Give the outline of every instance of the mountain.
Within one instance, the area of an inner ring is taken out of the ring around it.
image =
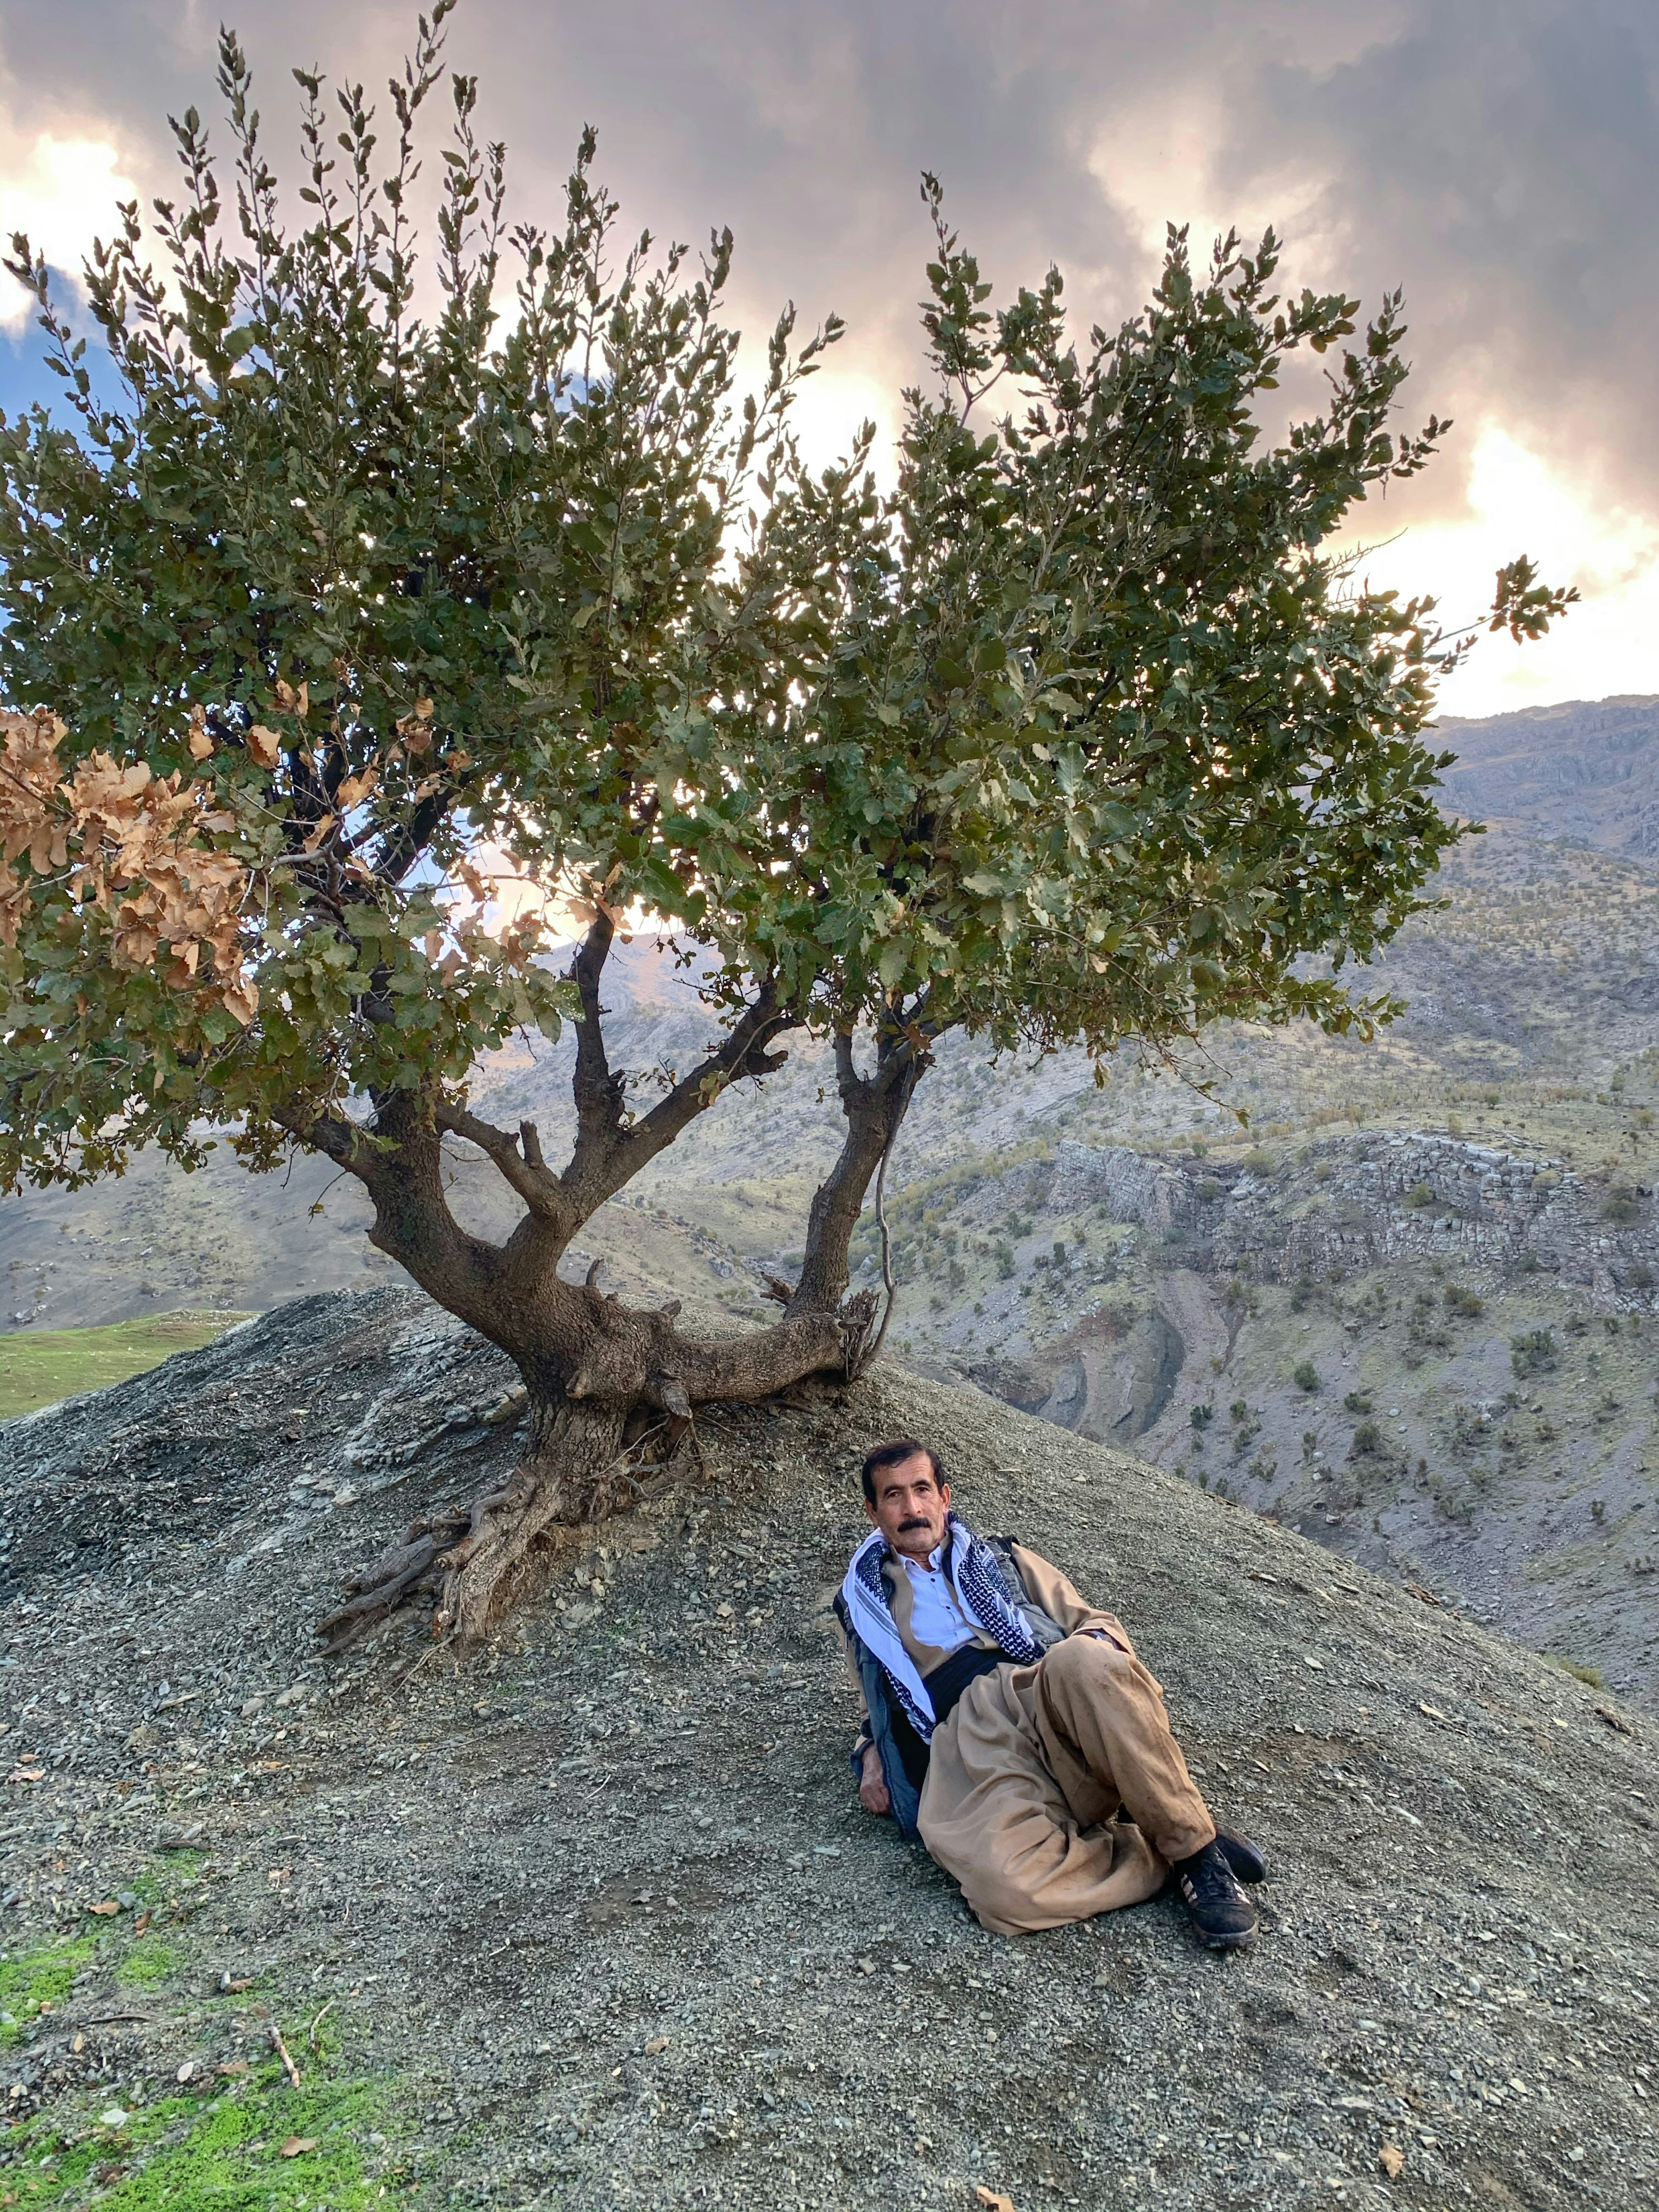
[[[1652,1368],[1659,1132],[1659,872],[1628,841],[1659,701],[1614,701],[1445,726],[1462,757],[1445,781],[1453,804],[1492,823],[1449,859],[1436,892],[1368,979],[1407,1000],[1407,1015],[1371,1042],[1234,1026],[1168,1066],[1118,1053],[1101,1088],[1080,1054],[990,1064],[967,1040],[947,1038],[895,1150],[888,1196],[902,1292],[892,1347],[941,1381],[973,1383],[1293,1525],[1335,1553],[1447,1598],[1631,1697],[1659,1701],[1659,1626],[1653,1622],[1659,1459]],[[195,1177],[143,1159],[123,1180],[75,1194],[33,1193],[0,1203],[3,1311],[14,1332],[114,1321],[175,1308],[269,1309],[295,1295],[403,1279],[367,1243],[358,1187],[316,1161],[252,1180],[221,1152]],[[781,1075],[731,1094],[586,1230],[571,1267],[605,1255],[617,1290],[712,1300],[735,1322],[766,1316],[761,1276],[796,1265],[810,1191],[836,1152],[841,1123],[823,1048],[798,1039]],[[653,1079],[692,1059],[711,1030],[680,960],[640,939],[607,971],[617,1053],[648,1100]],[[568,1052],[535,1041],[481,1067],[475,1093],[496,1120],[538,1119],[551,1155],[569,1128]],[[481,1231],[503,1232],[515,1209],[495,1171],[464,1147],[453,1158],[456,1206]],[[868,1214],[854,1255],[872,1281],[877,1239]],[[1533,1358],[1514,1341],[1543,1333],[1554,1349]]]
[[[1571,838],[1606,850],[1649,857],[1659,853],[1659,698],[1617,695],[1595,702],[1577,702],[1527,709],[1479,721],[1447,719],[1438,726],[1446,747],[1458,755],[1457,763],[1442,780],[1451,806],[1462,815],[1499,819],[1547,838]]]
[[[0,1427],[9,1780],[0,2024],[9,2086],[0,2191],[21,2204],[561,2205],[574,2212],[936,2208],[1322,2203],[1647,2208],[1656,2196],[1654,1722],[1413,1593],[1135,1458],[885,1360],[862,1382],[709,1420],[696,1465],[550,1560],[550,1587],[475,1665],[456,1667],[411,1612],[338,1662],[316,1660],[310,1630],[347,1573],[444,1500],[484,1487],[512,1457],[504,1361],[410,1291],[304,1297],[131,1382]],[[1233,1961],[1199,1952],[1170,1899],[1036,1940],[987,1937],[936,1869],[857,1808],[846,1765],[855,1706],[824,1609],[863,1523],[855,1470],[872,1440],[906,1428],[935,1440],[975,1520],[1021,1534],[1126,1616],[1210,1797],[1269,1853],[1261,1944]]]

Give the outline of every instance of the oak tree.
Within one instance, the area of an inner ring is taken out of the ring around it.
[[[791,410],[841,325],[799,342],[785,312],[747,388],[723,307],[731,236],[697,256],[623,239],[585,135],[556,223],[508,222],[503,149],[478,138],[475,80],[444,70],[441,0],[389,93],[389,143],[362,89],[298,71],[305,216],[286,223],[239,43],[221,42],[231,161],[222,169],[195,110],[177,121],[178,196],[123,209],[84,278],[106,365],[95,374],[26,238],[7,264],[33,292],[68,404],[0,423],[0,1181],[78,1185],[154,1145],[189,1168],[216,1136],[254,1168],[307,1146],[362,1181],[378,1248],[519,1365],[530,1396],[528,1446],[508,1486],[379,1561],[327,1632],[349,1638],[422,1581],[440,1585],[440,1623],[471,1642],[534,1586],[561,1529],[608,1509],[631,1464],[675,1446],[699,1406],[856,1372],[876,1341],[876,1298],[848,1291],[848,1240],[917,1084],[950,1030],[996,1048],[1170,1045],[1224,1018],[1367,1030],[1398,1009],[1343,984],[1413,914],[1456,829],[1435,804],[1434,685],[1465,648],[1423,601],[1366,589],[1340,546],[1360,504],[1429,462],[1442,426],[1401,434],[1402,306],[1278,289],[1279,242],[1223,240],[1202,266],[1175,231],[1151,302],[1119,329],[1072,332],[1056,270],[999,307],[929,179],[924,380],[905,394],[893,488],[878,486],[866,424],[830,468],[805,464]],[[559,1273],[582,1226],[732,1085],[765,1077],[803,1033],[831,1042],[846,1135],[811,1208],[799,1276],[772,1326],[715,1341]],[[656,1089],[607,1051],[604,972],[618,931],[645,918],[690,950],[710,1028],[706,1057]],[[472,1110],[468,1073],[519,1029],[574,1027],[574,1140],[565,1159]],[[464,1229],[445,1196],[444,1145],[477,1146],[517,1198],[518,1225],[497,1245]],[[451,106],[429,275],[415,254],[419,134],[446,82]],[[1520,562],[1501,575],[1492,623],[1534,635],[1565,603]],[[1310,354],[1329,365],[1317,404],[1274,436],[1262,428],[1286,369]],[[509,926],[491,900],[501,868],[521,878]]]

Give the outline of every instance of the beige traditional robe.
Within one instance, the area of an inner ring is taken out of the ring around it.
[[[1127,1632],[1115,1616],[1087,1605],[1065,1576],[1038,1555],[1016,1544],[1013,1556],[1028,1595],[1067,1632],[1036,1666],[1006,1665],[970,1682],[945,1722],[934,1731],[921,1802],[919,1830],[930,1855],[956,1879],[981,1923],[998,1933],[1017,1934],[1049,1928],[1143,1901],[1162,1887],[1171,1860],[1190,1855],[1214,1838],[1214,1825],[1170,1731],[1160,1685],[1134,1655]],[[890,1563],[884,1571],[898,1633],[924,1677],[947,1655],[911,1637],[909,1577]]]

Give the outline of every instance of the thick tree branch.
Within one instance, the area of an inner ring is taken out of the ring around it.
[[[848,1129],[840,1156],[811,1200],[802,1273],[787,1310],[790,1316],[836,1310],[848,1285],[848,1249],[869,1186],[902,1121],[916,1083],[925,1071],[936,1033],[919,1012],[910,1021],[885,1026],[878,1042],[876,1068],[867,1079],[858,1073],[851,1033],[837,1033],[835,1042],[838,1086]]]
[[[611,1067],[604,1038],[599,981],[614,937],[614,924],[601,909],[575,956],[571,971],[581,1002],[573,1089],[579,1129],[570,1161],[557,1181],[573,1211],[572,1227],[583,1221],[675,1140],[733,1081],[776,1071],[786,1056],[768,1049],[778,1035],[800,1024],[798,1013],[780,1010],[775,985],[767,979],[721,1042],[635,1124],[624,1125],[626,1079]]]
[[[337,1109],[327,1109],[313,1113],[299,1102],[283,1102],[271,1109],[271,1121],[302,1146],[320,1153],[368,1185],[375,1170],[375,1151],[366,1131]]]
[[[526,1120],[516,1136],[486,1121],[459,1105],[444,1103],[435,1108],[434,1120],[441,1129],[472,1143],[486,1154],[533,1216],[574,1229],[569,1202],[558,1177],[544,1166],[537,1125]]]
[[[616,1151],[618,1172],[613,1187],[619,1189],[668,1146],[732,1083],[747,1077],[775,1073],[785,1064],[787,1055],[768,1049],[777,1036],[800,1024],[797,1014],[779,1011],[775,986],[769,980],[760,984],[754,1000],[719,1047],[675,1085],[645,1116],[621,1134]]]
[[[572,1085],[579,1127],[571,1161],[563,1179],[570,1189],[580,1188],[607,1155],[620,1130],[625,1096],[624,1080],[611,1070],[604,1040],[599,993],[601,975],[614,939],[614,922],[601,905],[573,960],[570,974],[578,988],[580,1012],[576,1024],[577,1049]]]

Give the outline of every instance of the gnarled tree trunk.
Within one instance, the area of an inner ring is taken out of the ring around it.
[[[580,1225],[706,1106],[725,1083],[781,1065],[769,1043],[789,1023],[763,988],[718,1050],[639,1121],[624,1121],[622,1083],[607,1066],[600,1030],[597,981],[610,935],[602,915],[574,966],[584,1000],[574,1079],[578,1131],[570,1164],[558,1175],[547,1167],[532,1124],[510,1135],[439,1096],[378,1099],[371,1141],[343,1117],[296,1125],[296,1132],[362,1178],[376,1208],[371,1237],[439,1303],[514,1359],[528,1389],[532,1425],[526,1454],[506,1486],[446,1520],[424,1522],[356,1577],[348,1600],[319,1630],[332,1648],[342,1648],[423,1586],[439,1590],[434,1629],[470,1648],[544,1583],[563,1532],[600,1517],[637,1493],[639,1469],[672,1456],[703,1404],[762,1400],[813,1375],[854,1376],[874,1341],[878,1300],[870,1291],[848,1296],[848,1246],[868,1187],[901,1122],[927,1049],[914,1026],[883,1040],[870,1078],[857,1074],[850,1038],[837,1041],[838,1079],[848,1127],[841,1156],[812,1205],[802,1276],[774,1325],[729,1340],[705,1340],[679,1330],[678,1302],[659,1310],[630,1307],[596,1286],[564,1279],[557,1267]],[[441,1149],[446,1133],[479,1146],[522,1198],[526,1212],[507,1242],[499,1247],[467,1233],[449,1212]]]

